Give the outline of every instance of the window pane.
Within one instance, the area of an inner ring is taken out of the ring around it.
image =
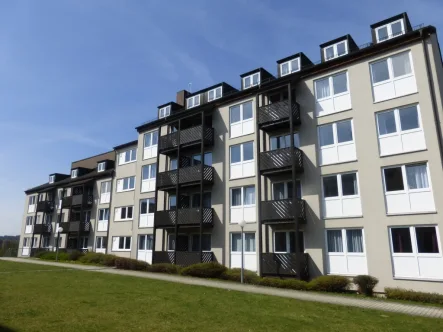
[[[245,247],[244,251],[247,252],[255,252],[255,233],[246,233],[244,234],[245,240]]]
[[[148,213],[154,213],[155,211],[155,201],[152,197],[151,199],[148,199]]]
[[[278,137],[271,137],[270,140],[270,150],[274,150],[278,149],[278,141],[279,143]]]
[[[274,183],[273,186],[273,199],[276,200],[286,199],[284,190],[285,188],[285,183],[281,182],[283,183]]]
[[[281,65],[281,75],[285,75],[289,73],[289,63],[285,63]]]
[[[244,187],[244,205],[250,205],[255,204],[255,187],[253,186],[249,186],[251,187]]]
[[[125,219],[126,217],[126,208],[124,207],[122,208],[121,209],[121,213],[120,215],[121,219]]]
[[[202,237],[202,250],[205,251],[211,251],[211,234],[203,234]]]
[[[251,142],[247,143],[244,143],[243,146],[243,161],[253,160],[253,143]]]
[[[342,183],[342,188],[343,196],[353,195],[357,195],[358,193],[358,189],[356,173],[351,173],[353,174],[345,174],[341,175]]]
[[[241,161],[241,158],[240,145],[235,145],[237,146],[231,146],[230,153],[231,151],[231,163],[236,163]]]
[[[275,252],[287,252],[286,233],[287,232],[277,232],[275,233],[274,234],[274,239],[275,243],[274,248]]]
[[[346,121],[342,122],[338,122],[337,125],[337,135],[338,143],[353,141],[352,128],[351,121]]]
[[[133,214],[133,207],[131,206],[129,207],[127,207],[127,218],[130,219],[132,218]]]
[[[337,197],[338,195],[338,191],[337,176],[333,176],[324,177],[323,180],[323,186],[324,196],[325,198],[332,197]]]
[[[291,63],[291,72],[295,72],[299,70],[299,59],[294,59],[296,60],[292,60]]]
[[[231,206],[240,206],[242,205],[241,198],[241,188],[236,188],[231,190]]]
[[[176,207],[176,197],[175,195],[171,195],[169,198],[169,208],[171,209],[175,209]]]
[[[211,192],[205,192],[203,195],[203,207],[206,208],[211,208],[212,206],[212,198],[211,200],[212,195]]]
[[[174,236],[173,234],[168,236],[168,250],[175,250],[175,234]]]
[[[401,129],[402,131],[407,130],[419,128],[419,124],[417,106],[412,106],[410,107],[404,108],[399,110]]]
[[[250,77],[246,77],[244,80],[244,87],[247,88],[251,86],[251,77],[249,76]]]
[[[340,56],[346,54],[346,42],[342,42],[338,44],[337,45],[337,52],[338,56]]]
[[[201,237],[197,234],[193,234],[195,235],[192,235],[192,242],[191,251],[199,251],[200,242],[199,238]]]
[[[330,125],[319,126],[319,133],[320,145],[321,147],[334,144],[333,132],[333,128],[332,124]]]
[[[230,124],[241,121],[240,120],[240,105],[238,105],[230,108]]]
[[[401,35],[403,33],[402,29],[402,25],[400,20],[399,22],[396,22],[391,25],[392,35],[393,36]]]
[[[221,98],[222,94],[222,88],[220,87],[216,89],[216,98]]]
[[[335,47],[331,46],[325,49],[327,50],[325,50],[326,56],[326,60],[328,60],[332,58],[334,58],[334,48]]]
[[[392,61],[393,71],[394,77],[398,77],[404,75],[410,74],[411,72],[411,66],[410,62],[409,53],[403,53],[392,57]]]
[[[343,248],[342,231],[340,230],[328,230],[327,232],[327,236],[328,252],[343,252]]]
[[[393,133],[397,132],[396,128],[395,117],[394,111],[387,111],[389,112],[385,112],[377,114],[377,118],[378,124],[379,134],[382,135]]]
[[[320,99],[325,98],[330,96],[329,78],[324,79],[315,81],[316,98],[317,100]]]
[[[392,168],[384,169],[385,182],[386,186],[386,191],[388,192],[393,191],[404,190],[404,186],[403,182],[402,173],[401,167],[394,167],[396,168]]]
[[[156,177],[156,164],[152,164],[150,168],[150,178],[152,179]]]
[[[344,73],[334,76],[333,77],[333,84],[334,94],[336,94],[343,93],[348,91],[347,84],[347,74],[345,73]]]
[[[231,240],[231,251],[234,252],[241,252],[241,233],[232,233]]]
[[[125,245],[125,249],[130,249],[131,245],[131,237],[126,237]]]
[[[125,241],[124,237],[119,237],[119,249],[124,249],[124,241]]]
[[[130,177],[129,180],[129,188],[132,189],[135,187],[135,177]]]
[[[208,166],[212,166],[212,152],[208,153],[207,152],[204,156],[204,164]]]
[[[363,248],[363,243],[362,230],[358,229],[354,230],[346,230],[347,246],[347,248],[348,252],[353,253],[361,253],[364,251]]]
[[[438,241],[437,240],[436,227],[416,227],[415,229],[417,241],[417,245],[418,253],[439,253]]]
[[[149,179],[150,174],[149,165],[147,165],[142,167],[142,180],[146,180]]]
[[[391,231],[391,236],[393,248],[393,252],[396,253],[412,253],[412,248],[411,237],[409,228],[392,228]]]
[[[372,78],[373,83],[383,82],[381,81],[389,80],[389,72],[388,68],[387,59],[382,61],[371,64]]]
[[[429,188],[428,178],[427,173],[427,166],[425,165],[409,165],[411,166],[406,166],[406,172],[408,185],[409,189],[420,189]]]
[[[252,76],[253,84],[256,85],[258,84],[259,80],[259,74],[257,74],[259,73],[255,74]]]
[[[170,162],[170,170],[176,170],[177,168],[177,159],[171,159]]]
[[[140,235],[139,238],[139,250],[145,250],[146,242],[146,236],[144,235]]]
[[[252,106],[252,102],[248,102],[243,104],[243,120],[251,119],[253,116]]]
[[[158,131],[156,131],[152,133],[152,145],[157,145],[158,143]]]
[[[151,146],[152,142],[152,137],[151,133],[147,133],[149,134],[145,134],[145,140],[144,144],[145,142],[144,146],[147,147]]]
[[[141,203],[140,210],[140,214],[147,214],[148,204],[147,200],[142,200]]]
[[[384,27],[383,27],[377,30],[378,38],[379,41],[382,41],[388,39],[388,33],[387,26],[386,26]]]
[[[153,246],[153,235],[147,235],[146,238],[147,236],[146,243],[146,250],[152,250]]]

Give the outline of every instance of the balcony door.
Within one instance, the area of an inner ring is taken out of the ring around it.
[[[153,240],[153,235],[151,234],[147,234],[145,235],[139,235],[138,242],[138,244],[137,259],[143,261],[147,262],[148,264],[152,264],[152,260]]]
[[[273,183],[272,198],[274,200],[279,200],[292,199],[293,195],[293,185],[292,181],[287,181],[283,182],[279,182]],[[301,184],[299,180],[296,180],[296,190],[297,198],[301,200]]]
[[[153,227],[154,223],[155,200],[154,198],[150,198],[148,199],[144,199],[140,201],[140,212],[139,227]]]
[[[105,204],[110,203],[111,187],[111,181],[105,181],[107,182],[102,182],[101,186],[100,197],[100,204]]]

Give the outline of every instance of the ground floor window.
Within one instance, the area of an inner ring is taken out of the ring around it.
[[[257,271],[257,264],[256,241],[256,237],[255,233],[249,232],[243,232],[243,257],[241,256],[242,248],[242,237],[240,232],[231,233],[231,239],[230,262],[230,268],[237,268],[241,267],[243,258],[244,268],[253,271]]]
[[[81,237],[80,240],[80,248],[83,249],[88,249],[88,237]]]
[[[98,236],[100,237],[96,237],[96,249],[106,249],[107,245],[107,237]]]
[[[112,248],[113,251],[130,251],[131,249],[131,237],[129,236],[116,236],[118,237],[113,237]]]
[[[147,234],[149,235],[139,235],[139,250],[152,250],[153,246],[153,235],[151,234]]]
[[[48,236],[44,236],[42,239],[42,247],[44,248],[48,248],[50,243],[50,238]]]

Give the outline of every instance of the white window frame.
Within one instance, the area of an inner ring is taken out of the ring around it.
[[[354,144],[355,147],[355,134],[354,130],[353,119],[345,119],[347,120],[336,121],[338,122],[329,123],[318,126],[317,131],[319,153],[321,153],[321,151],[325,149],[329,149],[333,147],[336,151],[338,157],[338,149],[340,146],[344,146]],[[340,142],[339,144],[338,140],[338,136],[337,125],[340,123],[344,122],[348,122],[349,121],[351,122],[352,140],[353,141]],[[333,144],[325,145],[326,146],[321,146],[320,135],[320,128],[322,127],[329,126],[332,125],[333,137]],[[337,164],[345,162],[348,162],[357,160],[357,155],[354,159],[343,161],[339,161],[332,163],[321,163],[320,166],[326,165]],[[319,160],[321,160],[320,156],[319,155]]]
[[[55,179],[55,175],[50,175],[49,178],[49,184],[50,184],[54,183]]]
[[[35,205],[37,200],[37,195],[31,195],[33,196],[29,196],[29,199],[28,206]]]
[[[243,251],[245,255],[251,255],[251,254],[255,255],[257,252],[257,237],[255,232],[253,231],[246,231],[244,232],[243,233]],[[254,243],[255,251],[246,251],[246,238],[245,240],[246,234],[254,234]],[[230,235],[230,253],[237,253],[241,254],[241,245],[238,251],[233,251],[233,242],[232,240],[233,234],[240,234],[240,238],[242,233],[240,232],[231,232]]]
[[[113,236],[112,239],[112,251],[116,252],[117,251],[121,251],[130,252],[132,247],[132,237],[130,236]],[[124,238],[123,244],[123,248],[119,248],[120,242],[120,238]],[[128,238],[130,243],[130,247],[129,249],[125,249]],[[117,246],[115,248],[114,245],[114,241],[117,240],[118,242]]]
[[[233,105],[229,107],[229,117],[230,135],[230,139],[235,138],[247,135],[253,134],[255,131],[255,126],[254,121],[255,117],[254,112],[254,104],[252,100],[248,100],[248,101],[241,102],[243,103]],[[231,113],[233,108],[239,106],[240,108],[240,120],[235,122],[231,122]],[[252,117],[247,119],[244,119],[244,111],[243,109],[245,104],[249,104],[247,103],[251,103],[252,107]],[[242,132],[240,135],[234,136],[232,134],[232,125],[241,125],[242,127]],[[248,133],[243,133],[243,125],[246,123],[250,123],[248,122],[252,122],[253,129],[252,132]]]
[[[71,178],[77,178],[78,176],[78,169],[75,169],[71,170]]]
[[[371,79],[371,83],[373,87],[384,84],[390,82],[390,83],[394,83],[395,81],[414,76],[415,77],[414,67],[413,63],[412,54],[410,50],[400,52],[392,55],[369,63],[370,69]],[[409,59],[411,68],[411,73],[395,77],[394,76],[392,61],[392,58],[400,55],[406,53],[409,55]],[[372,68],[374,64],[378,63],[386,61],[387,61],[388,72],[389,74],[389,78],[383,81],[381,81],[374,83],[373,72]],[[398,97],[397,95],[392,98]],[[404,95],[399,95],[402,96]]]
[[[134,206],[132,205],[128,205],[126,206],[116,207],[114,213],[114,221],[130,221],[134,219]],[[129,208],[132,208],[132,217],[128,218],[128,212]],[[125,209],[125,217],[123,218],[121,218],[122,209]]]
[[[404,20],[402,17],[401,19],[391,22],[388,23],[382,26],[376,28],[375,31],[377,43],[380,43],[388,40],[405,34],[405,25]],[[402,33],[398,35],[394,36],[393,37],[392,30],[392,25],[399,22],[400,22],[402,27]],[[379,35],[379,30],[386,27],[387,27],[387,38],[383,40],[380,40]]]
[[[110,213],[110,209],[108,208],[102,208],[98,210],[98,222],[108,222],[109,220]],[[103,220],[100,216],[100,211],[104,211],[103,214]],[[107,214],[105,213],[106,211],[107,209]],[[107,215],[107,219],[106,217]]]
[[[328,76],[317,79],[314,81],[315,95],[316,102],[322,101],[350,94],[349,74],[348,70],[345,70]],[[335,94],[334,91],[333,81],[333,77],[338,76],[344,74],[342,73],[346,73],[347,81],[347,91]],[[321,98],[317,97],[318,93],[317,92],[317,86],[316,82],[322,81],[328,79],[329,85],[329,92],[330,92],[329,96]]]
[[[153,234],[139,234],[138,239],[137,250],[140,251],[153,251],[153,248],[149,249],[148,248],[147,243],[148,245],[148,239],[150,236],[151,240],[150,242],[153,246]],[[145,238],[144,247],[143,249],[140,249],[140,238],[143,237]]]
[[[200,94],[197,94],[197,95],[187,98],[187,109],[193,108],[199,106],[201,101]]]
[[[163,107],[159,109],[159,119],[162,118],[164,118],[170,115],[171,111],[171,106],[169,105],[164,107]]]
[[[33,225],[33,221],[35,219],[31,216],[27,216],[26,219],[26,226],[31,226]]]
[[[101,172],[105,171],[106,167],[106,161],[98,163],[97,170],[97,172]]]
[[[237,179],[255,176],[255,168],[253,174],[246,176],[245,177],[243,173],[242,176],[233,178],[232,175],[232,166],[236,166],[241,165],[243,168],[244,164],[249,164],[251,164],[249,163],[255,164],[255,154],[254,145],[255,147],[254,141],[250,141],[248,142],[244,142],[239,144],[231,145],[229,148],[229,152],[230,172],[230,179]],[[246,143],[252,143],[252,156],[253,158],[249,160],[244,161],[244,144],[248,144]],[[241,161],[232,163],[231,160],[232,148],[237,146],[240,146],[240,160]]]
[[[207,94],[208,102],[214,101],[214,100],[222,98],[223,94],[223,86],[220,86],[218,87],[208,91]],[[217,95],[217,91],[220,91],[220,95],[218,98]],[[211,92],[212,92],[214,96],[212,99],[211,96]]]
[[[152,158],[155,158],[157,155],[159,137],[159,133],[160,134],[158,130],[155,130],[148,132],[143,135],[143,158],[144,160]],[[149,134],[150,136],[150,145],[146,145],[146,138]],[[153,144],[153,139],[155,133],[157,136],[157,144]],[[150,156],[146,156],[149,154],[150,152]]]
[[[257,72],[250,75],[243,77],[242,82],[243,80],[243,90],[254,87],[260,85],[261,79],[261,73],[259,72]],[[251,84],[248,86],[246,86],[246,80],[249,79],[250,79]],[[254,84],[254,79],[253,81],[254,76],[258,76],[257,83]]]
[[[111,190],[111,181],[103,181],[100,185],[100,204],[106,204],[110,202]]]
[[[271,145],[271,141],[273,138],[277,138],[289,136],[290,139],[290,133],[286,133],[288,134],[276,134],[272,136],[269,136],[269,150],[272,151],[281,149],[285,149],[283,148],[277,148],[273,150],[272,149]],[[300,137],[299,132],[294,132],[294,145],[296,148],[300,148]],[[284,148],[289,148],[292,146],[288,145],[290,146],[288,146]]]
[[[136,177],[134,176],[128,176],[130,177],[126,177],[118,179],[117,180],[117,189],[116,187],[117,193],[132,191],[135,190],[136,182]],[[131,182],[130,179],[133,178],[134,178],[134,187],[129,187]],[[124,189],[124,184],[127,179],[128,183],[128,188],[126,189]],[[121,187],[120,185],[121,183]]]
[[[89,240],[88,236],[83,236],[81,237],[80,238],[80,245],[81,245],[80,249],[88,249],[88,243],[89,245],[88,241],[89,243],[88,239]]]
[[[135,162],[137,161],[137,148],[131,148],[119,153],[119,165],[123,165]],[[125,161],[127,152],[128,154],[129,152],[129,161]],[[133,158],[135,159],[132,159]]]
[[[106,245],[104,245],[104,238],[108,238],[105,236],[97,236],[96,239],[96,249],[105,249],[106,251]]]
[[[293,73],[296,72],[300,71],[301,67],[300,61],[300,57],[296,57],[298,58],[295,58],[280,64],[280,74],[281,76],[285,76]],[[293,70],[292,66],[293,62],[297,62],[298,64],[298,68],[297,70]],[[283,66],[286,65],[288,66],[288,71],[287,73],[283,73]]]
[[[290,250],[290,233],[294,233],[295,243],[296,244],[293,245],[298,246],[297,239],[298,241],[297,237],[296,232],[292,230],[277,230],[273,232],[273,253],[278,253],[282,254],[291,253]],[[285,233],[286,235],[286,246],[287,250],[285,251],[276,251],[276,241],[275,237],[277,233]],[[301,233],[303,237],[303,244],[304,242],[304,232],[301,232]],[[294,250],[296,249],[295,247]]]
[[[339,200],[343,207],[343,200],[359,198],[361,201],[361,192],[358,173],[357,171],[351,171],[349,172],[338,173],[332,174],[322,175],[321,180],[321,190],[322,198],[324,203],[327,201]],[[343,195],[342,176],[349,174],[356,174],[357,187],[358,193],[355,195]],[[323,178],[330,177],[334,176],[337,178],[338,196],[330,197],[325,197],[324,192],[324,185]],[[338,217],[330,217],[322,216],[325,218],[345,218],[358,217],[363,215],[361,214],[353,216],[347,216],[349,215]]]
[[[328,46],[323,49],[325,62],[336,58],[342,56],[346,55],[349,53],[348,42],[347,40],[344,40],[337,43]],[[338,55],[338,45],[344,43],[345,45],[345,53],[341,55]],[[328,59],[326,50],[332,48],[333,48],[333,53],[334,53],[333,57],[332,57]]]
[[[236,187],[231,187],[229,190],[230,197],[229,198],[230,217],[229,219],[231,224],[238,224],[238,221],[233,221],[232,218],[232,210],[242,210],[242,215],[245,216],[244,208],[251,208],[255,210],[257,202],[257,195],[256,186],[252,184],[253,185],[248,185]],[[254,203],[252,204],[245,204],[245,198],[246,188],[254,188]],[[237,189],[240,189],[241,193],[241,204],[239,205],[234,206],[233,203],[233,196],[232,192]],[[247,218],[243,217],[243,218],[246,222],[247,223],[253,223],[257,221],[256,215],[253,219],[255,220],[247,220]]]
[[[274,185],[283,183],[284,185],[284,194],[285,198],[283,199],[291,199],[287,197],[289,196],[288,186],[288,183],[292,182],[292,180],[286,180],[284,181],[276,181],[271,183],[271,190],[272,190],[271,194],[272,200],[277,200],[274,195]],[[300,196],[303,197],[303,194],[301,181],[300,179],[296,179],[296,183],[299,183],[300,185]]]

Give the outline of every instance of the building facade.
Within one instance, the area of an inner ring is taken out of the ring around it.
[[[184,265],[215,260],[229,267],[240,267],[243,245],[245,267],[262,275],[309,278],[324,274],[353,275],[370,274],[380,279],[379,287],[399,287],[443,293],[443,259],[441,241],[443,225],[438,207],[443,198],[442,102],[443,66],[435,28],[431,26],[412,26],[405,13],[371,25],[372,42],[359,47],[349,34],[320,45],[321,63],[314,64],[301,52],[277,61],[277,76],[261,68],[242,74],[239,90],[224,82],[193,93],[183,91],[177,92],[176,101],[158,106],[158,119],[137,127],[138,139],[114,148],[115,158],[106,157],[112,165],[102,177],[91,165],[73,164],[81,176],[76,180],[67,175],[55,174],[52,183],[28,190],[21,238],[22,256],[30,255],[33,247],[54,247],[56,228],[61,227],[64,235],[59,247],[105,252],[155,263],[165,262]],[[92,201],[73,205],[74,197],[92,193]],[[73,228],[65,222],[91,226],[89,230]],[[43,220],[52,221],[51,227],[39,226]],[[79,178],[88,176],[87,182]]]

